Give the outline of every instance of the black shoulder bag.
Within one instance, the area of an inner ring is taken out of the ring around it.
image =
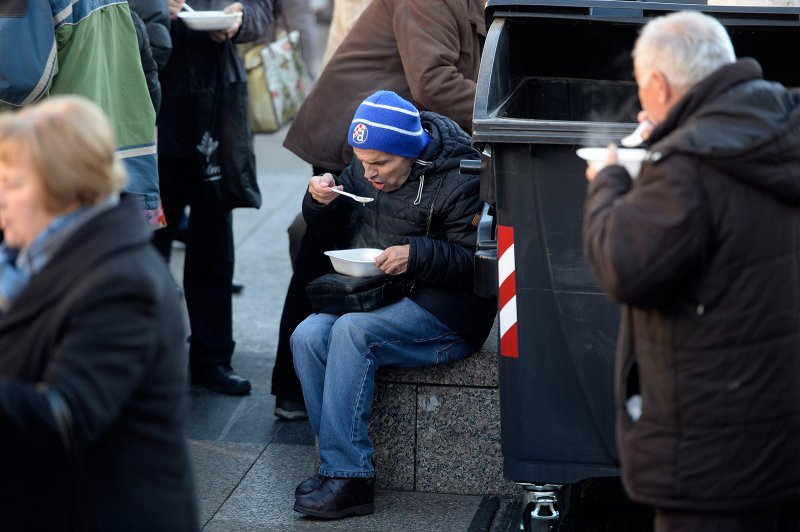
[[[257,181],[253,140],[248,121],[247,75],[233,43],[229,40],[221,44],[214,43],[202,32],[188,31],[188,46],[194,47],[190,69],[190,92],[192,103],[195,148],[194,155],[199,164],[202,176],[200,189],[201,199],[207,207],[217,207],[227,210],[244,207],[260,208],[262,200]]]
[[[410,292],[409,287],[404,283],[398,281],[389,275],[384,275],[365,278],[346,275],[338,273],[329,273],[314,280],[307,285],[306,291],[310,299],[313,312],[340,315],[352,312],[368,312],[398,301]]]

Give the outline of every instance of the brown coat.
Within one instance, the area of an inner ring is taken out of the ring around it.
[[[764,79],[758,63],[747,59],[722,67],[694,86],[650,134],[651,154],[633,184],[623,168],[614,164],[601,171],[589,186],[584,217],[584,251],[601,287],[615,299],[626,304],[619,336],[617,367],[617,438],[625,486],[632,500],[661,508],[702,512],[745,512],[800,495],[800,205],[800,96]],[[636,394],[641,398],[640,416],[629,414],[625,403]]]
[[[390,90],[415,103],[420,109],[433,111],[451,118],[464,128],[471,129],[473,105],[483,39],[486,33],[483,0],[373,0],[355,24],[328,64],[296,117],[284,142],[285,147],[312,165],[334,170],[344,169],[352,158],[352,150],[347,141],[347,131],[357,106],[370,94],[379,89]]]

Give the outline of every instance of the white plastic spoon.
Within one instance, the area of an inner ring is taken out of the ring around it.
[[[368,203],[374,201],[374,198],[368,197],[357,196],[357,195],[334,188],[331,188],[331,190],[342,195],[347,196],[361,203]]]
[[[189,12],[195,12],[195,10],[187,4],[185,2],[182,6],[182,9],[184,9]]]
[[[639,124],[633,132],[627,136],[621,139],[621,144],[626,147],[630,148],[635,147],[640,145],[645,141],[642,135],[643,131],[652,125],[650,122],[645,120]]]

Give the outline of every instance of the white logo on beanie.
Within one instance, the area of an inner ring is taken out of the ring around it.
[[[368,129],[366,125],[362,123],[358,123],[354,128],[353,133],[353,141],[358,144],[363,144],[367,140],[368,136]]]
[[[408,101],[390,91],[377,91],[362,102],[357,109],[350,126],[351,137],[348,141],[352,146],[362,149],[371,149],[408,158],[417,158],[431,140],[422,127],[419,111]]]

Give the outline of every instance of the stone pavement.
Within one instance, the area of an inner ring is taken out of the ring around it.
[[[245,285],[243,293],[234,297],[234,337],[237,343],[232,366],[253,383],[252,394],[242,397],[224,396],[193,385],[190,390],[188,434],[194,464],[200,511],[200,521],[205,530],[212,532],[322,530],[428,532],[467,531],[509,532],[518,530],[522,508],[519,497],[490,497],[425,493],[395,490],[377,490],[374,515],[331,521],[309,518],[292,511],[294,486],[315,472],[314,437],[308,422],[283,422],[274,417],[274,397],[270,393],[271,374],[277,345],[279,318],[291,273],[286,229],[298,211],[312,168],[281,147],[285,132],[256,136],[256,151],[263,205],[260,210],[244,209],[234,210],[234,230],[236,246],[236,278]],[[558,532],[651,532],[653,522],[649,510],[627,502],[618,484],[596,481],[581,483],[581,505],[558,523],[538,523],[531,529]],[[175,247],[172,256],[172,271],[180,280],[184,252]]]
[[[274,396],[270,395],[270,381],[277,342],[280,313],[291,273],[286,229],[298,211],[311,168],[282,147],[285,129],[277,134],[256,136],[256,151],[263,205],[260,210],[242,209],[234,211],[234,230],[236,246],[236,278],[245,285],[243,293],[234,297],[234,338],[238,341],[232,363],[237,372],[249,379],[253,385],[252,394],[242,397],[223,396],[195,386],[191,387],[188,432],[194,463],[202,524],[207,531],[340,530],[464,531],[469,529],[482,500],[480,496],[448,495],[395,491],[377,491],[375,515],[335,521],[318,520],[304,517],[292,510],[294,486],[315,472],[314,438],[308,422],[282,422],[273,416]],[[172,259],[173,274],[180,280],[183,252],[175,247]]]

